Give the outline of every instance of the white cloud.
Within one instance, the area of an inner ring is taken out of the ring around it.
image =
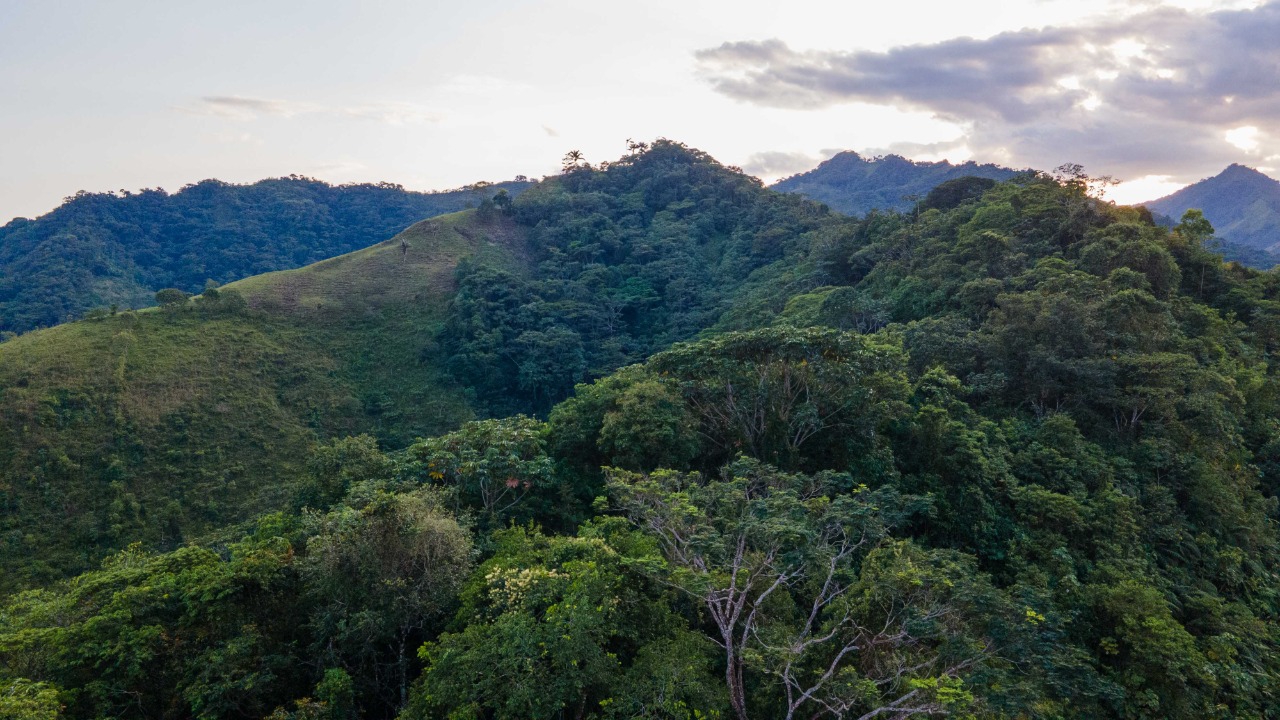
[[[326,104],[278,99],[267,99],[231,95],[227,96],[207,96],[200,98],[196,105],[178,108],[186,113],[210,115],[240,121],[251,121],[266,117],[292,118],[304,115],[322,115],[365,119],[392,125],[440,122],[442,115],[420,105],[404,102],[359,103],[347,105]]]
[[[1229,130],[1223,134],[1227,142],[1228,142],[1244,151],[1252,153],[1258,150],[1260,143],[1260,130],[1255,126],[1243,126]]]

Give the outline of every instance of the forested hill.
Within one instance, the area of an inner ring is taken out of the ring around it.
[[[799,194],[826,204],[833,209],[849,215],[860,215],[874,209],[902,211],[912,207],[915,201],[943,182],[969,176],[998,180],[1007,180],[1015,175],[1016,171],[991,164],[978,164],[971,161],[956,165],[947,161],[933,162],[915,162],[896,155],[867,159],[851,150],[836,155],[810,171],[781,180],[771,187],[776,191]]]
[[[1216,176],[1202,180],[1168,196],[1144,204],[1154,212],[1164,215],[1176,221],[1187,209],[1200,209],[1217,230],[1218,237],[1228,243],[1262,253],[1262,258],[1252,258],[1252,264],[1265,264],[1268,268],[1280,259],[1280,183],[1258,171],[1238,164],[1233,164]],[[1251,260],[1247,255],[1242,260]]]
[[[397,239],[310,267],[252,279],[156,310],[90,319],[0,343],[0,441],[5,582],[30,589],[0,600],[0,706],[58,717],[345,719],[893,718],[1216,720],[1280,717],[1280,375],[1280,276],[1221,262],[1203,217],[1162,228],[1145,209],[1115,206],[1090,195],[1088,178],[1028,174],[990,186],[956,183],[931,191],[912,212],[848,217],[761,186],[676,143],[658,142],[603,168],[575,164],[518,198],[420,224]]]
[[[169,286],[196,293],[210,280],[222,283],[265,272],[300,266],[374,244],[425,218],[474,207],[500,189],[515,195],[532,184],[528,182],[509,182],[438,193],[411,192],[392,184],[334,186],[308,178],[287,177],[238,186],[209,179],[170,194],[158,189],[129,193],[79,193],[49,213],[33,220],[19,218],[0,228],[0,332],[17,332],[53,325],[78,317],[91,308],[115,305],[124,308],[149,306],[156,291]]]
[[[627,156],[605,170],[576,166],[514,198],[494,191],[476,210],[430,219],[374,246],[298,269],[274,272],[229,284],[196,299],[142,312],[106,313],[0,343],[0,591],[92,567],[103,554],[139,540],[153,547],[174,547],[266,508],[285,506],[307,474],[310,444],[330,438],[369,432],[386,447],[402,448],[418,436],[446,432],[471,417],[545,412],[581,383],[641,360],[720,321],[753,271],[782,260],[808,241],[804,234],[838,219],[813,202],[768,191],[757,182],[679,144],[665,142]]]

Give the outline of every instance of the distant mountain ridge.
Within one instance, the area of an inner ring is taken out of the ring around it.
[[[1216,176],[1202,180],[1165,197],[1143,204],[1154,213],[1166,216],[1175,221],[1188,209],[1200,209],[1215,228],[1217,237],[1229,244],[1267,253],[1271,262],[1270,254],[1280,253],[1280,182],[1252,168],[1234,163]]]
[[[850,150],[833,156],[813,170],[786,178],[771,186],[776,191],[799,194],[822,203],[839,212],[850,215],[860,215],[874,209],[903,211],[911,207],[915,197],[924,195],[943,182],[967,176],[981,177],[1001,181],[1014,177],[1019,171],[991,164],[980,164],[970,161],[956,165],[947,161],[933,162],[916,162],[897,155],[867,159]]]
[[[414,192],[389,183],[335,186],[310,178],[293,176],[240,185],[207,179],[171,194],[156,188],[133,193],[78,193],[56,209],[36,219],[17,218],[0,228],[0,331],[20,332],[77,318],[96,306],[143,307],[153,304],[153,293],[167,286],[198,293],[210,279],[223,283],[266,272],[294,268],[372,245],[424,219],[477,206],[504,189],[512,197],[534,183],[522,180],[496,184],[482,183],[456,190],[432,193]]]

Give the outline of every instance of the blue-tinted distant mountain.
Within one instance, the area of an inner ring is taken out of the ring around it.
[[[1215,228],[1217,237],[1225,242],[1228,259],[1236,259],[1255,266],[1273,265],[1280,250],[1280,183],[1255,169],[1233,164],[1216,176],[1202,180],[1168,196],[1143,204],[1155,213],[1169,217],[1176,222],[1187,209],[1200,209]],[[1233,246],[1261,252],[1265,255],[1235,253],[1231,252]]]
[[[786,178],[771,187],[777,191],[799,194],[826,204],[834,210],[851,215],[861,215],[873,209],[907,210],[918,199],[943,182],[972,175],[1003,182],[1019,172],[992,164],[936,162],[917,162],[895,155],[866,159],[855,152],[849,151],[837,154],[811,171]]]

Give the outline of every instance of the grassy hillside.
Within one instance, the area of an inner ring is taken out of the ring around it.
[[[75,319],[94,307],[140,308],[152,305],[154,292],[167,286],[198,293],[209,279],[223,283],[265,272],[298,267],[381,241],[422,219],[475,207],[502,191],[513,197],[533,184],[525,181],[478,185],[449,192],[419,193],[392,184],[332,186],[309,178],[287,177],[238,186],[209,179],[171,194],[159,189],[130,193],[79,193],[48,214],[34,220],[19,218],[0,228],[0,331],[23,331]]]
[[[130,312],[29,333],[0,345],[0,537],[4,547],[0,586],[11,588],[93,566],[104,551],[137,541],[160,547],[173,546],[208,530],[285,502],[318,438],[371,431],[391,446],[451,428],[472,415],[463,393],[437,370],[442,364],[431,340],[443,318],[458,260],[472,255],[508,264],[522,232],[507,219],[482,220],[470,211],[420,223],[384,243],[306,268],[263,275],[222,289],[223,299],[241,293],[251,309],[237,312],[197,299],[184,308]]]

